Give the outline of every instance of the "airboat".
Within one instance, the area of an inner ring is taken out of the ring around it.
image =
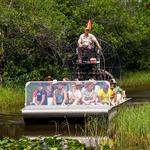
[[[114,47],[102,40],[100,42],[103,49],[98,54],[96,48],[93,52],[95,57],[90,58],[86,49],[83,50],[82,55],[82,62],[78,62],[77,59],[76,47],[76,43],[74,42],[68,46],[64,48],[65,57],[65,61],[67,66],[70,70],[70,81],[31,81],[26,84],[25,89],[25,107],[21,110],[23,115],[24,119],[33,118],[47,118],[72,117],[84,117],[88,115],[92,115],[107,114],[114,108],[119,106],[129,100],[129,99],[124,96],[122,96],[119,102],[114,106],[111,105],[111,97],[109,93],[107,96],[107,102],[102,103],[100,99],[101,97],[99,91],[105,88],[108,93],[110,86],[109,80],[114,78],[121,79],[121,65],[119,56],[117,52]],[[98,96],[92,97],[90,102],[86,102],[84,95],[88,95],[92,89]],[[73,91],[73,86],[75,85],[78,92],[78,97],[73,99],[73,98],[69,96],[69,92],[74,94],[77,91]],[[63,100],[60,102],[58,102],[57,97],[61,98],[55,93],[59,93],[60,86],[63,93]],[[51,99],[48,93],[48,88],[51,89]],[[75,79],[79,79],[76,82]],[[79,99],[79,95],[83,95],[80,97]]]

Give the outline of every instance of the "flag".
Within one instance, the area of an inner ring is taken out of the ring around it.
[[[92,29],[92,23],[90,19],[87,24],[87,27],[86,28],[90,30]]]

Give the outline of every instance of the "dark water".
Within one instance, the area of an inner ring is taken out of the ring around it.
[[[131,89],[133,88],[129,89],[131,88],[127,89],[126,88],[126,93],[127,97],[133,98],[129,101],[134,103],[135,102],[150,102],[150,87],[144,87],[142,88],[137,88]]]
[[[55,121],[57,120],[52,120],[48,122],[44,123],[41,121],[35,123],[25,124],[21,114],[16,114],[18,115],[13,114],[9,115],[0,114],[0,137],[4,137],[8,136],[14,138],[18,138],[24,135],[27,136],[35,137],[36,136],[45,136],[56,135],[73,136],[83,136],[87,135],[86,131],[87,129],[86,124],[85,126],[84,120],[80,119],[82,120],[76,119],[78,120],[74,121],[78,123],[69,123],[68,120],[64,120],[60,122]],[[134,89],[126,89],[126,93],[127,97],[131,97],[132,99],[127,103],[137,103],[150,102],[150,88],[138,88]]]

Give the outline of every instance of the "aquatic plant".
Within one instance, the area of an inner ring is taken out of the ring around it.
[[[64,149],[75,150],[84,150],[85,148],[84,144],[80,143],[78,140],[74,139],[64,139],[59,136],[54,136],[52,137],[47,137],[45,138],[39,137],[32,139],[27,138],[29,137],[23,137],[18,140],[15,140],[7,137],[2,139],[0,139],[0,149],[11,150],[11,149],[16,150],[34,150],[60,150]]]
[[[24,101],[24,89],[21,87],[4,87],[0,86],[0,112],[5,114],[8,113],[20,113],[21,108],[23,107]]]
[[[130,87],[145,86],[150,86],[150,72],[127,72],[125,73],[124,73],[121,81],[119,81],[121,85],[121,86],[126,87]]]
[[[107,131],[108,124],[107,115],[103,114],[99,114],[101,115],[97,115],[93,116],[95,115],[89,116],[87,116],[87,118],[85,122],[85,135],[96,137],[98,136],[102,136],[106,135]]]
[[[133,106],[127,107],[127,106],[122,108],[118,110],[118,114],[117,115],[112,121],[110,124],[110,126],[112,129],[110,133],[110,134],[113,138],[116,145],[116,149],[120,149],[118,150],[125,149],[138,149],[147,150],[150,146],[150,116],[149,118],[150,110],[150,105],[140,105],[138,106]]]

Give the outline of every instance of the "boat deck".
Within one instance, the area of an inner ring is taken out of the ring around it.
[[[22,113],[24,117],[30,118],[35,117],[61,117],[65,116],[72,117],[78,116],[83,117],[87,114],[95,114],[104,113],[108,113],[108,111],[112,108],[108,105],[64,105],[60,106],[56,105],[51,106],[47,106],[41,105],[43,106],[26,106],[26,107],[22,109]]]
[[[102,104],[96,105],[55,105],[49,106],[45,105],[37,106],[32,105],[26,106],[22,109],[22,113],[24,118],[39,118],[56,117],[65,117],[63,116],[72,117],[83,117],[87,115],[105,114],[106,114],[112,109],[119,106],[124,103],[130,100],[132,98],[127,98],[119,104],[115,106],[103,105]]]

